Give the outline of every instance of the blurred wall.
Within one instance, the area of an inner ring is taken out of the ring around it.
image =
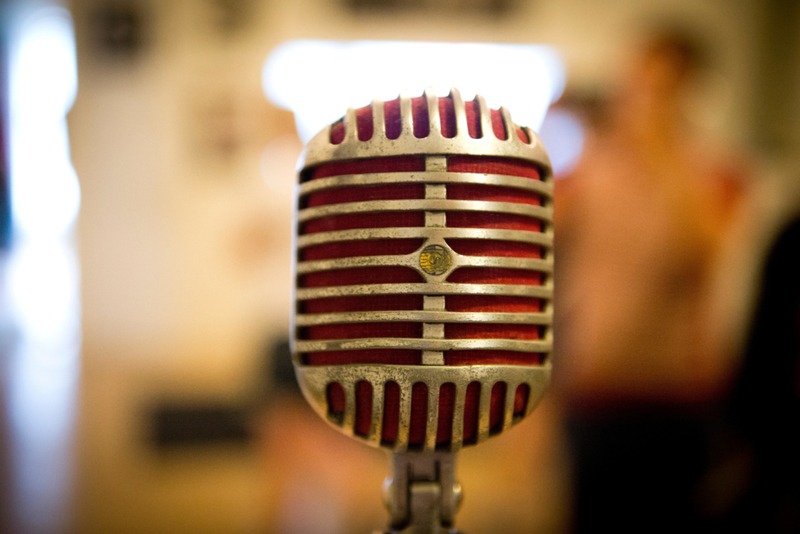
[[[251,531],[260,520],[256,501],[261,478],[253,471],[254,454],[236,447],[157,457],[149,437],[151,408],[158,403],[243,402],[257,384],[267,341],[288,331],[291,177],[267,187],[260,176],[261,155],[268,142],[293,133],[292,117],[268,105],[261,92],[260,73],[265,54],[265,5],[254,2],[240,3],[241,14],[215,2],[85,2],[73,3],[78,44],[80,93],[70,118],[73,159],[83,191],[79,236],[83,276],[83,385],[78,530],[84,532],[131,531],[181,531],[193,524],[195,531]]]
[[[708,38],[718,74],[701,93],[697,121],[726,141],[745,143],[751,141],[763,12],[757,0],[596,1],[518,0],[506,14],[490,17],[478,11],[448,7],[453,2],[427,2],[428,7],[398,12],[352,12],[343,1],[170,0],[74,0],[71,5],[78,39],[79,95],[69,118],[73,161],[83,189],[79,233],[83,280],[83,379],[77,531],[84,532],[269,532],[272,519],[263,506],[271,475],[255,449],[220,448],[165,455],[156,454],[147,440],[147,409],[158,401],[247,403],[257,386],[269,341],[287,336],[290,301],[289,251],[292,167],[300,148],[289,113],[269,105],[261,93],[261,68],[269,51],[284,40],[297,38],[435,40],[551,43],[560,49],[566,63],[571,86],[585,92],[603,92],[613,82],[633,37],[648,23],[676,20]],[[320,91],[337,80],[319,80]]]

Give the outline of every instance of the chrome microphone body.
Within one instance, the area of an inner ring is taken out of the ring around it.
[[[370,107],[348,110],[344,118],[312,138],[300,159],[295,222],[295,309],[292,316],[292,357],[300,387],[314,410],[343,433],[393,452],[393,476],[385,489],[391,532],[450,533],[461,496],[454,472],[454,453],[511,427],[535,409],[549,381],[552,344],[552,176],[548,156],[534,131],[514,125],[507,110],[490,110],[482,96],[465,103],[456,89],[441,99],[430,90],[415,99],[402,94],[394,101],[374,100]]]

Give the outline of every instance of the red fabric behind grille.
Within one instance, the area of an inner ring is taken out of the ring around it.
[[[424,212],[388,212],[331,216],[309,221],[301,225],[302,234],[360,228],[401,227],[424,227]],[[317,299],[299,304],[303,313],[327,313],[351,311],[420,310],[424,301],[420,295],[393,295]],[[379,186],[356,186],[312,193],[305,201],[308,207],[359,201],[424,198],[424,186],[420,184],[386,184]],[[408,254],[421,247],[421,240],[406,239],[343,242],[308,247],[299,254],[302,261],[372,255]],[[417,275],[403,268],[390,267],[381,269],[351,269],[305,275],[300,279],[301,287],[379,283],[422,282]],[[425,160],[420,156],[403,156],[324,164],[307,175],[312,179],[345,174],[363,174],[379,172],[424,172]],[[527,161],[495,157],[471,156],[450,156],[448,160],[448,172],[494,174],[541,179],[538,167]],[[303,359],[310,365],[365,363],[421,364],[421,351],[390,349],[309,353]],[[487,228],[540,231],[542,222],[532,217],[491,212],[453,211],[447,213],[447,226],[453,228]],[[447,311],[535,312],[540,310],[541,300],[529,297],[448,295],[445,302]],[[396,334],[405,337],[422,336],[410,323],[380,323],[335,325],[305,328],[301,331],[314,338],[377,337]],[[470,256],[541,258],[541,248],[534,244],[495,240],[452,239],[447,242],[457,253]],[[509,187],[474,184],[447,184],[447,199],[496,201],[540,205],[542,200],[536,193]],[[538,339],[539,327],[532,325],[459,324],[449,323],[444,326],[447,339]],[[444,351],[446,365],[499,364],[533,365],[542,363],[542,354],[492,350]],[[521,270],[492,268],[460,268],[451,275],[447,282],[537,285],[543,281],[539,274]],[[413,386],[410,443],[419,447],[424,441],[427,413],[427,387],[422,383]],[[385,386],[382,440],[390,444],[396,440],[399,420],[399,387],[392,381]],[[451,441],[456,386],[445,383],[440,392],[437,444]],[[472,382],[467,389],[463,438],[467,444],[477,439],[480,385]],[[357,387],[356,433],[367,434],[371,415],[372,391]],[[412,99],[413,129],[415,137],[429,136],[427,103],[423,96]],[[384,102],[386,134],[390,140],[399,137],[401,130],[399,100]],[[455,137],[456,125],[452,100],[441,97],[438,105],[444,137]],[[494,386],[491,397],[490,426],[495,430],[503,423],[504,384]],[[368,106],[356,111],[358,138],[363,141],[373,137],[372,108]],[[482,131],[476,103],[466,102],[466,111],[469,137],[475,138],[489,135]],[[492,134],[499,139],[505,139],[505,131],[500,111],[491,110]],[[515,392],[514,412],[523,412],[528,402],[529,390],[526,385]],[[330,139],[337,144],[345,136],[342,122],[333,125]],[[516,135],[525,142],[529,141],[521,128],[516,128]],[[344,406],[342,391],[341,411]]]
[[[535,163],[525,160],[506,158],[495,156],[458,155],[449,157],[447,163],[447,171],[452,172],[474,173],[485,174],[497,174],[511,176],[525,177],[533,179],[540,180],[541,178],[540,172]]]
[[[408,267],[391,266],[389,267],[371,267],[347,269],[340,269],[315,272],[299,276],[298,286],[302,288],[342,286],[369,284],[412,283],[420,283],[424,281],[420,274]]]
[[[439,411],[436,443],[449,443],[452,439],[452,424],[454,415],[455,397],[455,384],[447,383],[440,388]],[[477,382],[473,382],[468,385],[465,400],[465,408],[463,428],[463,439],[465,443],[474,442],[477,438],[478,415],[481,385]],[[502,382],[495,384],[492,390],[490,408],[490,428],[496,432],[501,428],[504,418],[506,384]],[[521,397],[519,403],[527,403],[527,397]],[[515,408],[518,401],[515,395]]]
[[[424,211],[407,211],[405,212],[384,212],[348,214],[313,219],[302,224],[300,235],[351,229],[372,228],[411,227],[424,227],[425,221]]]
[[[304,355],[303,360],[305,365],[317,366],[328,365],[363,364],[382,364],[405,365],[421,365],[421,351],[417,350],[395,349],[364,349],[366,350],[310,352]]]
[[[489,427],[492,434],[502,430],[504,419],[505,399],[507,388],[506,382],[498,382],[493,386],[491,394]]]
[[[368,159],[326,163],[315,168],[311,174],[311,180],[333,176],[353,174],[383,173],[396,172],[420,172],[425,170],[425,156],[394,156],[392,157],[372,158]]]
[[[503,140],[506,140],[505,130],[502,117],[499,110],[491,110],[493,132],[496,138]],[[521,129],[517,127],[517,133],[521,140],[527,143],[528,142],[527,137]]]
[[[471,138],[483,138],[482,126],[478,118],[479,114],[479,107],[477,102],[469,101],[465,103],[465,110],[467,119],[468,133]],[[503,131],[501,123],[501,132]]]
[[[477,435],[479,414],[479,406],[481,386],[480,382],[471,382],[467,387],[465,401],[465,410],[463,422],[463,440],[464,444],[468,444],[475,443],[477,439]]]
[[[375,322],[373,323],[354,323],[323,325],[299,328],[299,338],[306,340],[345,339],[356,339],[372,337],[377,338],[422,338],[422,323],[404,322]]]
[[[534,192],[523,189],[482,184],[453,183],[447,185],[447,198],[454,200],[476,200],[496,202],[506,202],[519,203],[531,205],[540,205],[540,196]]]
[[[426,98],[422,97],[414,97],[412,101],[413,131],[416,138],[424,138],[428,136],[430,132],[429,116]]]
[[[342,312],[404,310],[422,310],[424,301],[423,295],[403,294],[397,295],[378,295],[358,296],[336,297],[303,301],[300,304],[301,313],[331,313]]]
[[[300,261],[308,261],[363,256],[402,255],[409,254],[420,248],[424,242],[424,239],[375,239],[373,240],[347,241],[328,243],[306,247],[300,250]]]
[[[494,240],[470,239],[452,239],[446,239],[447,244],[456,252],[461,255],[472,256],[510,257],[529,258],[541,258],[541,249],[538,245],[522,242]]]
[[[452,428],[455,406],[455,393],[456,389],[454,383],[444,383],[440,389],[437,434],[436,443],[449,443],[452,439]]]
[[[356,110],[357,136],[360,141],[368,141],[373,136],[373,116],[371,106],[366,106]],[[332,125],[330,136],[330,140],[332,144],[339,144],[344,140],[345,130],[343,122],[344,121],[340,120]]]
[[[382,200],[424,199],[425,193],[424,184],[410,183],[365,185],[324,190],[320,192],[311,194],[306,197],[305,207],[311,207],[354,202]]]
[[[412,388],[411,428],[409,434],[409,444],[415,446],[423,445],[427,421],[427,386],[422,383],[415,383]],[[399,418],[399,386],[394,382],[388,382],[385,387],[384,404],[384,415],[382,431],[382,441],[390,444],[396,442]],[[438,424],[436,443],[449,443],[452,439],[452,426],[455,403],[455,384],[447,383],[440,388]],[[468,385],[465,398],[465,407],[463,423],[463,443],[475,442],[477,438],[480,394],[481,386],[478,382],[473,382]],[[501,382],[494,385],[491,396],[490,411],[490,429],[496,432],[501,428],[504,419],[505,399],[507,388],[505,383]],[[523,384],[515,391],[514,412],[519,414],[525,410],[528,400],[528,386]],[[369,394],[371,399],[371,388]]]
[[[524,340],[535,340],[539,338],[539,326],[527,324],[505,324],[483,323],[445,323],[445,339],[501,339]]]
[[[422,445],[424,442],[427,420],[428,398],[428,389],[426,384],[420,382],[413,384],[412,390],[411,411],[409,437],[409,445],[416,446]]]
[[[390,381],[385,384],[384,389],[384,411],[382,429],[382,442],[390,444],[396,442],[399,423],[399,407],[400,391],[399,386],[396,382]]]
[[[456,123],[454,109],[454,104],[452,100],[448,98],[439,98],[439,108],[441,131],[444,138],[453,138],[456,134]]]
[[[341,416],[345,410],[345,395],[343,387],[338,382],[328,384],[326,391],[326,396],[328,403],[328,413],[330,416],[337,417]]]
[[[478,228],[518,230],[539,232],[541,229],[541,224],[539,220],[528,216],[512,214],[491,212],[469,211],[448,211],[446,214],[446,223],[447,227],[458,228]]]
[[[358,435],[367,436],[371,426],[371,420],[373,397],[373,388],[370,382],[362,380],[356,383],[356,402],[355,425],[354,432]]]
[[[373,134],[373,115],[371,106],[366,106],[358,109],[356,112],[357,121],[358,139],[361,141],[366,141],[372,138]]]
[[[400,137],[402,128],[399,99],[395,99],[393,100],[384,102],[385,130],[386,137],[389,139],[396,139]]]
[[[345,129],[343,119],[339,119],[338,121],[331,126],[330,137],[330,142],[335,145],[337,145],[343,142],[345,133]]]
[[[541,308],[541,300],[531,297],[520,297],[500,295],[447,295],[445,298],[445,306],[447,311],[462,312],[502,312],[525,313],[538,312]]]
[[[542,355],[538,353],[513,351],[493,350],[451,350],[444,352],[445,364],[457,366],[466,365],[476,365],[480,364],[493,365],[505,364],[506,365],[541,365],[543,361]]]
[[[415,137],[422,138],[429,136],[429,121],[427,103],[425,96],[411,98],[412,104],[413,129]],[[401,122],[399,106],[399,99],[384,102],[384,116],[387,139],[397,139],[401,132]],[[450,138],[455,137],[456,127],[453,102],[449,97],[438,98],[443,137]],[[368,141],[373,135],[373,115],[371,106],[366,106],[356,110],[356,119],[358,139],[362,141]],[[469,137],[474,138],[484,137],[479,119],[479,105],[473,101],[466,101],[465,106]],[[499,110],[490,110],[493,134],[498,139],[505,140],[506,136],[502,117]],[[331,126],[330,138],[331,144],[339,144],[344,140],[345,130],[343,120],[339,120]],[[517,126],[516,133],[519,139],[526,143],[530,142],[527,136],[521,128]]]
[[[541,273],[535,271],[531,271],[519,269],[468,267],[463,267],[456,270],[448,277],[447,281],[453,283],[480,284],[519,285],[541,285]]]

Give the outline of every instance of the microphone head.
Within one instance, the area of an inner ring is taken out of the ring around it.
[[[519,422],[536,407],[549,381],[552,343],[552,176],[549,159],[536,133],[513,124],[507,109],[490,110],[482,96],[465,103],[456,89],[441,99],[428,88],[422,97],[401,97],[355,110],[350,107],[343,119],[325,128],[311,140],[300,159],[295,218],[295,308],[292,315],[292,352],[297,378],[307,400],[320,415],[344,433],[395,451],[457,451],[463,446],[479,443]]]

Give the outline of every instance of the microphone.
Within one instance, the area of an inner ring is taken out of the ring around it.
[[[552,340],[552,174],[548,156],[538,136],[529,128],[514,125],[507,109],[491,110],[481,95],[466,103],[456,88],[440,99],[430,88],[420,97],[401,96],[391,101],[373,100],[371,106],[347,110],[345,116],[316,135],[306,147],[298,162],[299,184],[296,191],[292,359],[301,389],[314,410],[340,432],[393,453],[393,475],[384,487],[392,533],[443,533],[452,531],[462,492],[455,478],[455,453],[463,447],[478,444],[518,423],[537,406],[550,379]]]

